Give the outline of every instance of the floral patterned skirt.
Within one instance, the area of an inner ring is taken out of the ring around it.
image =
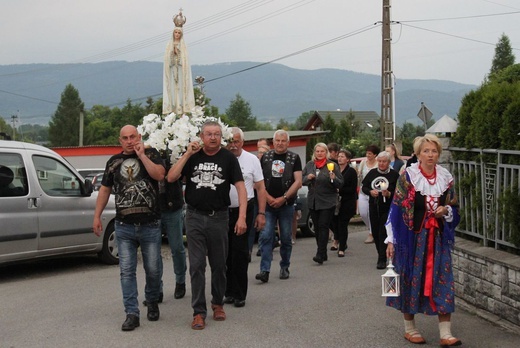
[[[429,231],[425,228],[415,235],[415,251],[412,269],[406,275],[402,266],[398,262],[398,258],[394,257],[394,262],[395,270],[400,276],[400,297],[388,297],[386,301],[387,306],[395,308],[399,310],[403,313],[412,314],[422,313],[428,315],[448,314],[454,312],[454,285],[451,256],[451,249],[449,245],[442,245],[442,239],[437,230],[435,231],[433,253],[433,278],[431,282],[432,286],[432,296],[425,296],[424,292],[426,280],[426,269]],[[399,252],[396,244],[396,253]]]

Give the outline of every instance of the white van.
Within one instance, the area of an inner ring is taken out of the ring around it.
[[[115,202],[110,199],[102,215],[102,220],[105,231],[101,237],[97,237],[92,231],[93,218],[97,196],[97,192],[93,192],[92,183],[88,180],[84,180],[81,176],[68,162],[55,152],[47,148],[32,144],[14,141],[0,140],[0,264],[11,262],[68,254],[85,253],[97,253],[103,262],[116,265],[119,261],[114,229],[115,209]]]

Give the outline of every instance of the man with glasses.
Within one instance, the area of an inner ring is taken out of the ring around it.
[[[239,206],[237,221],[234,227],[234,233],[240,235],[246,232],[246,220],[247,198],[245,186],[239,163],[236,157],[229,151],[221,146],[222,130],[219,122],[209,121],[202,126],[200,134],[203,146],[196,142],[192,142],[188,145],[186,153],[168,170],[167,181],[172,182],[179,179],[182,174],[186,179],[185,199],[187,204],[186,219],[186,232],[189,251],[189,269],[191,280],[193,319],[191,327],[195,330],[204,330],[207,311],[205,291],[206,254],[211,268],[211,292],[212,296],[211,305],[214,320],[221,321],[227,319],[223,308],[226,285],[226,262],[228,251],[228,230],[229,224],[230,186],[234,185],[237,191]]]

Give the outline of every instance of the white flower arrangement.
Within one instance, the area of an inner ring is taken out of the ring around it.
[[[220,118],[205,116],[201,107],[194,107],[191,117],[184,115],[177,115],[173,113],[165,116],[154,114],[144,115],[142,124],[137,127],[138,131],[142,136],[144,143],[160,151],[171,150],[171,158],[173,162],[185,152],[188,144],[193,141],[197,141],[201,142],[199,135],[202,125],[208,121],[214,121],[219,123],[222,129],[222,133],[221,142],[223,146],[227,146],[227,140],[231,139],[232,135],[230,127],[222,122]]]

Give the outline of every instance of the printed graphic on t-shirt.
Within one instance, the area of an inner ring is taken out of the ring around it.
[[[211,188],[212,190],[216,190],[218,185],[222,184],[225,180],[222,173],[223,169],[214,163],[206,162],[205,163],[201,163],[195,166],[191,179],[191,181],[197,184],[195,189],[204,188]]]
[[[120,173],[122,177],[131,182],[134,181],[140,170],[140,166],[138,161],[137,160],[132,158],[133,159],[129,159],[125,160],[121,166]]]
[[[283,175],[285,168],[285,162],[278,160],[273,160],[272,165],[272,177],[275,178],[281,178]]]
[[[116,205],[122,216],[125,215],[137,213],[149,213],[153,211],[155,207],[156,193],[148,178],[142,175],[140,163],[134,158],[130,158],[124,160],[120,166],[119,173],[115,172],[115,176],[119,176],[119,180],[115,180]]]
[[[387,178],[382,176],[379,176],[374,179],[371,184],[372,189],[379,190],[377,191],[382,191],[388,189],[389,185],[389,182]]]

